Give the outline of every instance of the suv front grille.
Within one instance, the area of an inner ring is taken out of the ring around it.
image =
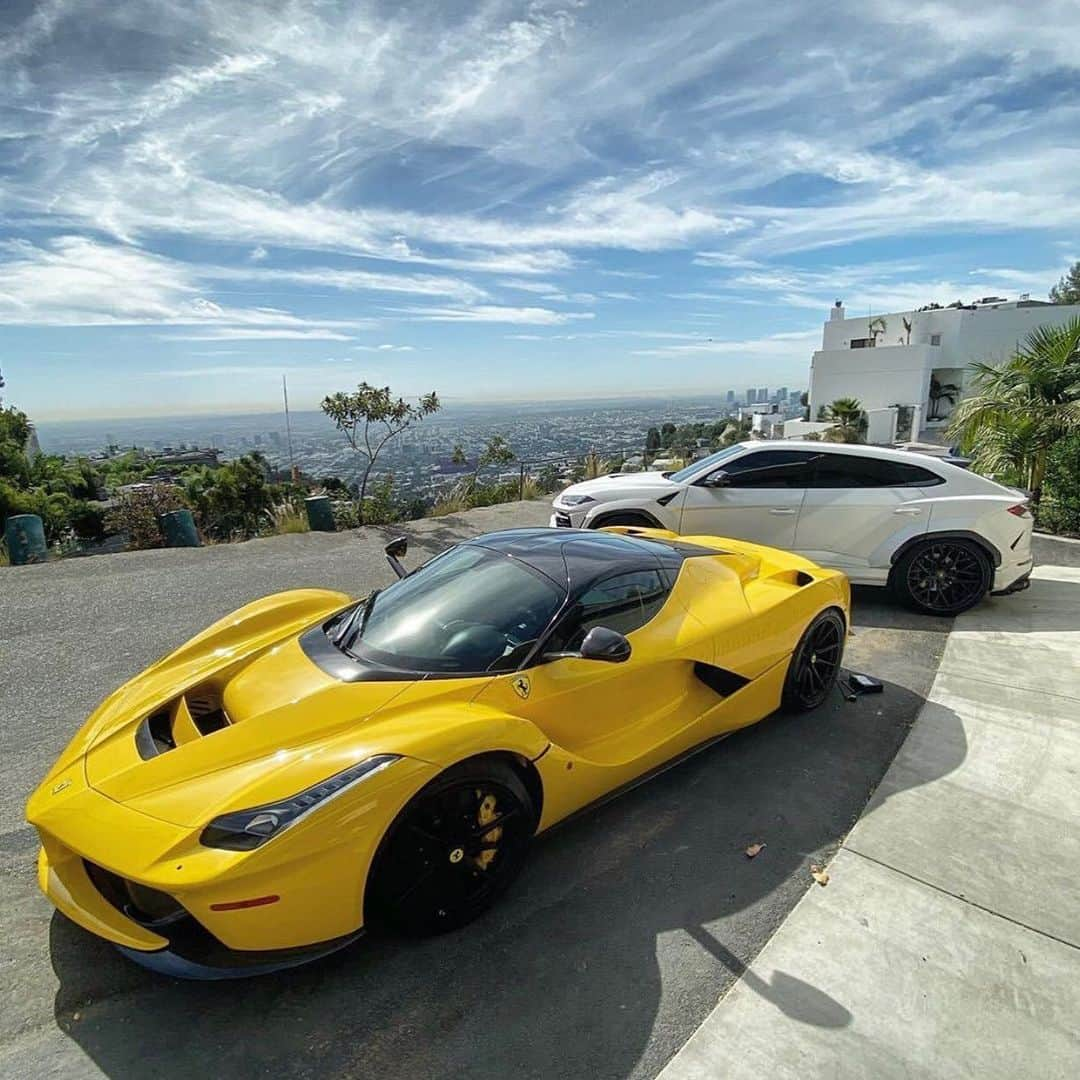
[[[555,523],[557,527],[564,527],[569,528],[573,526],[569,515],[561,512],[555,512]]]

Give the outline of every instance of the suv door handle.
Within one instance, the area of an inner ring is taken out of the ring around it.
[[[769,513],[775,515],[791,515],[797,512],[795,508],[781,507],[774,507],[769,510]]]
[[[922,512],[921,508],[915,507],[902,507],[894,508],[894,514],[918,515]]]

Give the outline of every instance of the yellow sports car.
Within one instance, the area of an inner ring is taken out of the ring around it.
[[[112,694],[90,717],[29,801],[27,817],[40,833],[39,885],[60,911],[146,966],[184,977],[221,978],[288,967],[342,946],[371,926],[420,935],[461,926],[485,910],[519,873],[533,835],[778,708],[809,709],[823,702],[839,672],[851,603],[846,577],[793,555],[744,542],[635,528],[609,530],[525,529],[492,533],[455,546],[409,574],[402,568],[405,540],[391,542],[386,553],[400,580],[358,602],[337,591],[299,590],[266,597],[221,620]]]

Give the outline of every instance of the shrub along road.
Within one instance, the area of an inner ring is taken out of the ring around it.
[[[0,957],[6,990],[0,1017],[0,1074],[7,1076],[226,1076],[533,1077],[653,1077],[678,1050],[811,884],[810,865],[827,861],[857,817],[898,749],[933,679],[951,622],[910,616],[873,590],[858,590],[847,664],[886,680],[886,693],[846,704],[838,694],[807,718],[774,717],[727,740],[629,794],[540,840],[521,879],[494,912],[462,932],[422,942],[368,940],[308,968],[243,983],[181,983],[148,974],[54,913],[34,885],[35,836],[23,819],[24,800],[87,713],[115,686],[219,616],[255,597],[291,587],[328,586],[358,593],[392,579],[380,552],[386,537],[399,530],[411,536],[410,565],[477,531],[547,522],[546,503],[510,504],[363,534],[308,534],[203,549],[142,552],[0,571],[3,646],[0,650]],[[751,861],[743,850],[757,841],[767,846]]]

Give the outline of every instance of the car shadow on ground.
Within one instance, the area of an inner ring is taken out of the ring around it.
[[[838,693],[808,717],[776,716],[734,735],[632,792],[539,839],[524,874],[493,912],[464,930],[427,941],[366,940],[308,968],[242,982],[187,983],[151,976],[57,914],[51,925],[51,960],[59,982],[54,1012],[60,1028],[110,1077],[375,1076],[389,1080],[435,1077],[652,1077],[681,1046],[810,886],[810,865],[829,859],[874,792],[923,702],[917,693],[890,682],[883,693],[846,703]],[[768,984],[751,972],[743,984],[801,1022],[832,1028],[852,1020],[843,1005],[809,984],[777,972]],[[934,722],[955,726],[954,757],[938,763],[941,777],[958,767],[966,752],[962,725],[943,708]],[[752,860],[744,851],[753,842],[766,845]]]

